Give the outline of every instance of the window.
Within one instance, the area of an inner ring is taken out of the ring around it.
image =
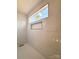
[[[42,22],[38,22],[38,23],[31,24],[31,29],[34,30],[40,30],[44,27],[43,26]]]
[[[38,11],[35,13],[30,17],[29,18],[29,23],[30,23],[32,27],[31,28],[35,27],[34,28],[36,27],[41,28],[42,27],[42,23],[41,22],[44,20],[46,20],[44,19],[48,17],[48,4],[46,5]],[[35,26],[38,25],[38,24],[36,23],[41,23],[39,25],[40,26]],[[33,23],[33,27],[32,25]],[[37,25],[35,25],[35,24],[36,24]]]

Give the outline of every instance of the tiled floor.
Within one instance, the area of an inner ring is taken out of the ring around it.
[[[18,48],[17,52],[18,50],[17,55],[17,59],[44,59],[46,58],[39,53],[33,48],[29,45],[27,44],[26,44],[22,47],[18,47],[17,50]]]

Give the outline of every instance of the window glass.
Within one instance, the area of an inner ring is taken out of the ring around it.
[[[40,23],[31,24],[31,29],[34,30],[41,30],[43,27],[42,22],[38,22]]]
[[[48,17],[48,4],[46,5],[38,11],[35,13],[30,17],[29,18],[29,23],[35,23],[39,21],[41,21]]]

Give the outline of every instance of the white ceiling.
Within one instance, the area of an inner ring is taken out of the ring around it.
[[[34,7],[42,1],[44,0],[17,0],[17,8],[18,12],[23,13],[27,15]]]

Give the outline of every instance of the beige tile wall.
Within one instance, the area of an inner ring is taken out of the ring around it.
[[[47,3],[48,3],[49,9],[49,17],[44,21],[45,25],[45,28],[42,30],[32,30],[30,29],[30,25],[28,25],[28,30],[27,28],[28,32],[27,30],[28,43],[32,46],[38,51],[40,52],[38,53],[40,53],[46,57],[50,59],[51,59],[51,56],[53,59],[53,55],[54,57],[55,55],[55,59],[57,59],[56,57],[58,56],[59,56],[58,59],[59,59],[60,59],[60,54],[61,50],[60,52],[61,49],[60,44],[60,35],[61,37],[60,32],[60,23],[61,25],[60,21],[61,23],[60,16],[60,12],[61,14],[60,9],[60,0],[48,0],[46,3],[46,1],[42,3],[38,6],[37,7],[37,8],[32,11],[29,15],[30,16],[35,12],[45,5]]]

